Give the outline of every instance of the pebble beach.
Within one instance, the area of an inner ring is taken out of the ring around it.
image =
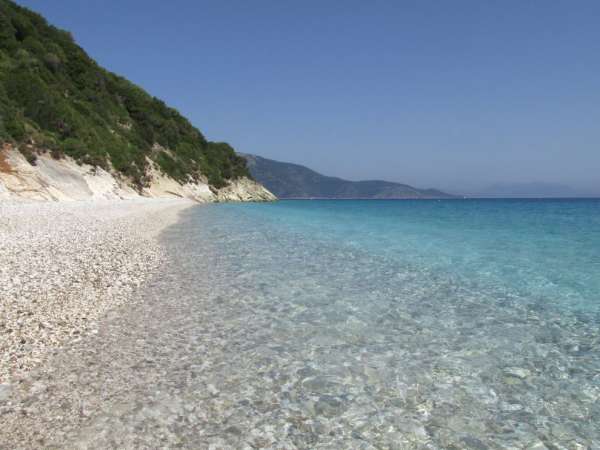
[[[159,266],[163,253],[156,239],[161,230],[175,222],[179,212],[194,204],[186,200],[138,199],[127,201],[17,203],[0,203],[0,362],[0,397],[5,395],[11,384],[26,376],[32,368],[44,361],[67,342],[75,340],[86,334],[97,333],[97,321],[110,309],[128,302],[136,288]]]

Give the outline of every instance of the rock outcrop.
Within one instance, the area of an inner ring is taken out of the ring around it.
[[[199,202],[244,201],[273,201],[277,198],[261,185],[247,178],[242,178],[232,181],[226,186],[218,190],[201,181],[182,184],[161,172],[155,165],[151,164],[148,172],[149,184],[140,190],[134,189],[127,180],[115,172],[109,172],[101,168],[79,163],[68,157],[54,159],[47,153],[40,154],[33,165],[17,150],[11,144],[4,144],[0,152],[0,200],[35,201],[46,201],[126,199],[140,197],[175,198],[186,198]]]

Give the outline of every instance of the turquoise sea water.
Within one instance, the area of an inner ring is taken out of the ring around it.
[[[185,318],[173,322],[192,335],[203,367],[192,385],[216,394],[203,400],[201,407],[210,412],[204,444],[236,448],[263,446],[278,448],[530,448],[543,449],[600,448],[600,200],[447,200],[443,201],[282,201],[272,204],[234,204],[203,206],[187,211],[182,221],[163,235],[174,260],[154,289],[164,296],[177,294],[185,308]]]
[[[227,213],[235,211],[240,217],[255,222],[254,227],[273,227],[284,233],[296,233],[307,238],[388,259],[391,264],[400,264],[408,271],[427,271],[433,276],[448,277],[497,296],[519,297],[526,302],[566,309],[600,311],[600,200],[457,200],[435,201],[283,201],[276,204],[230,205],[222,207]]]

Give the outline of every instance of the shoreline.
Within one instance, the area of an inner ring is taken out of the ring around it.
[[[181,199],[134,199],[126,200],[27,203],[15,202],[0,202],[0,283],[2,290],[0,297],[0,396],[6,395],[11,383],[23,379],[32,369],[45,361],[66,344],[98,332],[97,323],[108,311],[132,301],[134,293],[157,269],[166,256],[158,240],[160,233],[169,226],[176,223],[181,212],[197,204],[193,201]]]
[[[550,298],[547,291],[523,290],[531,275],[551,273],[566,261],[560,240],[554,245],[555,265],[536,258],[526,260],[536,270],[523,275],[518,284],[509,276],[491,284],[468,265],[455,273],[456,257],[439,266],[440,255],[494,255],[488,268],[509,267],[504,258],[514,254],[513,250],[485,251],[497,248],[496,241],[480,241],[487,229],[471,232],[471,210],[461,212],[460,228],[469,239],[445,248],[438,243],[453,235],[443,233],[458,211],[444,211],[423,224],[419,244],[436,243],[429,260],[416,261],[421,252],[409,249],[398,258],[389,257],[388,247],[369,246],[368,234],[386,243],[403,228],[385,231],[386,216],[366,230],[361,226],[369,211],[343,219],[355,227],[339,226],[341,216],[316,208],[304,217],[332,232],[330,240],[321,240],[308,220],[291,223],[291,228],[256,209],[228,208],[189,209],[159,237],[166,259],[135,292],[133,301],[109,310],[98,324],[98,332],[75,338],[18,382],[0,391],[0,416],[3,420],[0,448],[360,448],[596,448],[600,438],[595,419],[600,392],[597,381],[599,329],[594,311],[580,312],[565,304],[565,290]],[[505,245],[528,249],[528,255],[547,255],[546,242],[526,218],[511,225],[519,236]],[[570,207],[564,210],[561,235],[570,242],[570,217],[577,216]],[[482,210],[502,224],[510,205],[501,210]],[[579,236],[591,246],[597,239],[591,228]],[[432,238],[431,223],[437,224],[438,240]],[[422,219],[418,210],[405,220]],[[553,308],[551,303],[563,303],[565,308]]]

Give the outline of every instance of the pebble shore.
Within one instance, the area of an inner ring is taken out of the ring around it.
[[[157,238],[162,229],[176,222],[178,213],[194,204],[188,200],[170,199],[137,199],[128,201],[68,202],[48,203],[16,203],[0,202],[0,366],[0,397],[7,394],[11,384],[26,376],[33,368],[54,354],[63,344],[79,339],[84,335],[97,333],[97,321],[109,310],[130,301],[132,294],[159,265],[164,255]]]
[[[311,237],[312,227],[299,234],[270,221],[264,208],[205,207],[183,211],[175,225],[160,233],[159,264],[121,306],[110,309],[87,334],[68,338],[62,348],[19,380],[0,387],[0,450],[59,449],[377,449],[579,450],[600,448],[599,321],[509,295],[501,297],[451,276],[418,269],[354,247]],[[139,221],[113,221],[130,236],[155,225],[155,215],[142,213]],[[157,243],[144,236],[132,248],[146,256]]]

